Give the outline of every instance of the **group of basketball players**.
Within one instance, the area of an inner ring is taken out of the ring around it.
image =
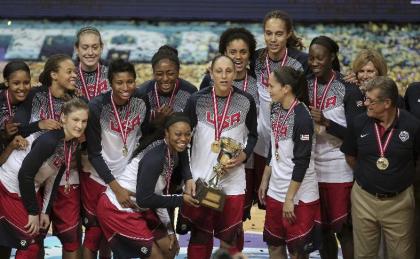
[[[353,171],[340,147],[348,132],[347,128],[373,102],[364,100],[367,84],[373,77],[386,76],[387,68],[383,57],[375,50],[362,50],[354,62],[353,73],[342,76],[338,58],[339,46],[331,37],[319,36],[311,40],[308,53],[304,53],[302,41],[294,32],[292,21],[287,13],[277,10],[268,13],[263,22],[265,47],[257,50],[254,36],[246,28],[229,28],[221,34],[219,45],[219,55],[214,58],[199,88],[179,77],[180,67],[177,50],[167,45],[160,47],[152,59],[153,79],[137,87],[135,67],[128,61],[117,59],[105,66],[100,60],[104,45],[99,30],[90,26],[79,29],[75,38],[76,63],[68,55],[58,54],[49,57],[39,78],[40,86],[31,88],[30,68],[22,61],[10,61],[3,70],[4,83],[0,91],[0,258],[8,258],[12,248],[16,248],[16,258],[37,258],[43,255],[43,241],[51,224],[53,234],[61,240],[63,258],[105,258],[111,258],[111,249],[115,258],[174,258],[180,249],[175,231],[191,234],[188,247],[188,258],[210,258],[213,247],[213,237],[220,239],[220,246],[233,254],[242,251],[244,244],[243,222],[251,217],[251,206],[255,203],[266,212],[263,237],[268,246],[271,258],[287,258],[286,246],[291,258],[307,258],[310,252],[320,249],[322,258],[337,258],[337,236],[345,259],[359,256],[353,242],[350,195],[353,185]],[[222,137],[232,139],[244,147],[241,152],[224,163],[225,173],[220,180],[219,187],[226,195],[225,207],[221,212],[202,206],[196,196],[196,179],[208,181],[214,176],[213,168],[218,162]],[[180,208],[175,224],[173,210],[176,206]]]

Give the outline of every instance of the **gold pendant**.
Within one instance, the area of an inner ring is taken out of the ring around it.
[[[387,169],[389,165],[389,163],[388,159],[384,157],[380,157],[376,162],[376,165],[379,170],[383,170],[382,171]]]
[[[70,190],[70,184],[67,182],[65,185],[64,189],[64,193],[67,194],[69,194]]]
[[[278,152],[276,149],[275,153],[275,157],[277,161],[278,161],[280,157]]]
[[[211,145],[211,150],[213,153],[217,153],[217,154],[219,153],[221,149],[221,145],[220,141],[215,140]]]
[[[128,154],[128,149],[126,145],[125,144],[122,150],[122,153],[125,158]]]

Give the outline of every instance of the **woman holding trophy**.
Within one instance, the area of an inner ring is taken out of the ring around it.
[[[244,163],[251,154],[257,140],[257,117],[255,101],[252,96],[237,88],[231,87],[236,74],[234,62],[228,56],[218,56],[213,59],[210,73],[215,86],[206,88],[192,95],[187,102],[185,111],[191,119],[194,130],[191,157],[191,170],[193,179],[207,184],[214,189],[218,189],[224,198],[202,201],[200,209],[189,206],[184,206],[181,213],[183,219],[188,220],[191,224],[191,237],[188,249],[188,258],[210,258],[213,246],[213,232],[215,237],[221,240],[221,247],[227,249],[231,254],[235,254],[238,250],[235,246],[242,229],[242,220],[245,195],[245,168]],[[210,198],[219,195],[211,192]]]
[[[311,157],[314,131],[313,122],[308,109],[306,105],[309,103],[307,84],[304,74],[290,67],[280,67],[272,72],[269,76],[268,87],[273,103],[271,111],[271,123],[272,127],[270,161],[265,169],[259,191],[260,202],[266,206],[266,216],[263,237],[269,248],[270,258],[287,258],[285,246],[286,245],[292,258],[304,258],[311,252],[319,248],[320,210],[318,187],[314,166],[314,161]]]

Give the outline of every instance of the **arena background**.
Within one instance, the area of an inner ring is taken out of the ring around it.
[[[266,12],[276,8],[288,11],[294,19],[297,32],[307,47],[312,38],[318,35],[327,35],[338,41],[340,48],[340,59],[344,72],[348,71],[351,62],[361,48],[370,47],[379,50],[385,57],[389,66],[389,75],[396,80],[403,95],[408,83],[420,80],[419,66],[420,62],[420,1],[399,0],[385,1],[340,0],[312,1],[297,0],[281,1],[224,1],[220,0],[182,1],[157,0],[153,1],[125,1],[122,6],[118,2],[106,0],[101,1],[85,0],[62,1],[46,0],[31,1],[27,0],[11,1],[2,0],[0,14],[0,70],[10,59],[22,59],[30,62],[33,80],[35,84],[43,65],[43,61],[53,53],[66,53],[73,56],[74,35],[81,26],[92,25],[101,29],[105,45],[102,59],[106,61],[113,57],[124,57],[135,63],[139,78],[138,83],[151,78],[150,59],[160,45],[167,44],[177,47],[182,64],[181,76],[197,85],[200,81],[206,68],[206,63],[217,53],[219,35],[226,28],[236,26],[244,26],[255,34],[260,48],[263,44],[261,21]]]
[[[206,69],[208,61],[217,53],[219,35],[225,28],[240,26],[245,27],[255,34],[259,48],[264,46],[261,22],[266,12],[275,9],[281,9],[290,13],[294,20],[297,33],[307,46],[312,38],[318,35],[327,35],[338,41],[340,48],[340,60],[344,74],[348,71],[352,61],[359,50],[367,47],[379,50],[386,58],[389,69],[389,75],[397,82],[402,95],[409,83],[420,80],[420,1],[414,0],[313,0],[263,1],[241,0],[230,1],[224,0],[177,1],[163,0],[126,1],[96,0],[2,0],[0,4],[0,71],[9,60],[22,59],[30,64],[33,84],[36,84],[46,58],[55,53],[66,53],[74,57],[73,45],[75,32],[82,26],[92,25],[101,30],[105,46],[102,58],[106,63],[110,58],[121,57],[136,63],[139,84],[151,78],[151,68],[149,62],[152,56],[161,45],[168,44],[177,48],[182,63],[181,72],[182,77],[198,85]],[[265,213],[253,207],[253,220],[245,222],[245,254],[252,258],[268,258],[267,250],[261,235]],[[60,258],[61,248],[59,241],[52,237],[48,237],[45,242],[46,250],[46,258]],[[181,251],[178,258],[185,258],[188,237],[181,237]],[[319,258],[318,253],[313,253],[310,258]]]

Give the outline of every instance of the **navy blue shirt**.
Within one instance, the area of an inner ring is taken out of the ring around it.
[[[39,214],[40,210],[38,206],[34,185],[35,177],[43,164],[46,163],[58,170],[57,176],[55,178],[51,195],[46,212],[49,213],[55,192],[65,171],[65,162],[64,145],[63,140],[65,136],[64,132],[61,128],[60,130],[54,130],[48,131],[35,140],[32,145],[31,150],[27,155],[23,161],[18,175],[19,183],[19,187],[24,205],[30,215],[35,215]],[[69,145],[77,145],[77,141],[68,142]]]
[[[400,108],[400,113],[391,127],[386,130],[382,137],[382,142],[384,142],[391,128],[395,129],[384,155],[389,160],[389,167],[385,170],[379,170],[376,166],[376,162],[380,156],[374,128],[375,119],[367,116],[367,112],[358,116],[352,121],[348,130],[347,135],[340,150],[347,155],[356,157],[357,162],[354,171],[354,176],[357,183],[364,189],[371,193],[378,193],[382,194],[400,192],[404,190],[412,184],[415,171],[414,164],[419,153],[420,149],[420,121],[406,111]]]
[[[11,104],[11,108],[12,118],[9,117],[9,109],[7,104],[6,91],[7,90],[0,90],[0,154],[5,150],[7,146],[13,138],[14,137],[8,138],[7,138],[5,130],[5,125],[8,120],[13,119],[13,117],[17,109],[18,105],[22,104],[20,103],[16,105]]]
[[[136,193],[136,199],[138,206],[146,208],[168,208],[181,206],[183,202],[183,195],[161,195],[156,193],[156,186],[159,178],[165,174],[165,169],[169,167],[167,153],[167,146],[165,142],[161,141],[160,143],[148,150],[147,147],[138,165],[138,169]],[[184,171],[185,173],[182,179],[187,180],[192,178],[189,168],[187,151],[183,151],[182,153],[175,153],[171,158],[173,166],[172,169],[178,165],[183,159]]]
[[[178,79],[179,81],[179,87],[174,95],[173,106],[173,110],[176,112],[182,112],[188,99],[193,93],[197,91],[197,89],[194,85],[187,81],[182,79]],[[151,112],[151,119],[153,119],[153,115],[158,108],[158,104],[156,98],[154,88],[156,80],[149,80],[140,85],[137,90],[139,95],[146,95],[149,101]],[[167,94],[158,93],[159,102],[161,106],[169,104],[170,99],[172,95],[172,92]]]

